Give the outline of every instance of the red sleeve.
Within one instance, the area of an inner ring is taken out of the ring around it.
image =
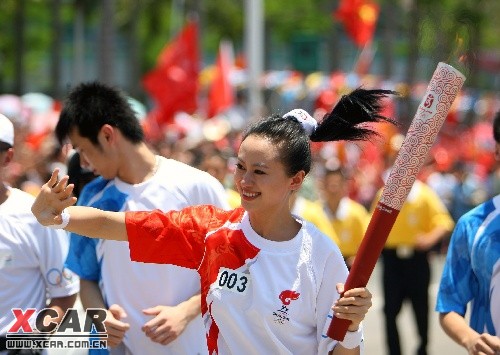
[[[166,213],[159,210],[144,212],[126,212],[125,220],[129,243],[131,260],[148,263],[171,264],[193,269],[197,269],[203,257],[206,233],[221,226],[225,222],[221,218],[221,210],[209,205],[188,207],[180,211],[170,211]]]

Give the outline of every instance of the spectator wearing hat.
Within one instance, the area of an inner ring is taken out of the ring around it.
[[[51,321],[59,322],[69,307],[73,306],[79,289],[79,278],[69,270],[64,268],[64,263],[68,252],[69,240],[66,232],[43,227],[37,222],[30,210],[34,200],[33,196],[16,188],[9,186],[4,179],[5,174],[14,154],[14,128],[12,123],[5,115],[0,115],[0,286],[0,353],[6,350],[6,334],[17,321],[11,309],[18,308],[23,310],[33,308],[39,311],[44,308],[51,308],[57,312],[58,318]],[[33,317],[30,317],[31,326],[35,329]]]

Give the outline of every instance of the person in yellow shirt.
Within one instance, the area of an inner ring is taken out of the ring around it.
[[[382,253],[385,327],[386,331],[386,342],[389,355],[401,354],[401,351],[396,319],[401,309],[404,300],[409,299],[411,302],[420,339],[417,354],[427,354],[429,301],[428,294],[430,279],[429,250],[437,243],[450,234],[454,226],[454,221],[437,194],[426,184],[420,181],[416,180],[401,210],[389,235]],[[372,211],[381,195],[380,190],[372,205]]]
[[[332,239],[338,247],[340,243],[338,237],[333,227],[330,222],[328,217],[324,211],[320,203],[310,200],[298,194],[296,191],[291,198],[291,213],[300,217],[309,222],[313,224],[321,231],[331,239]]]
[[[230,206],[230,208],[236,208],[241,205],[241,198],[238,192],[231,188],[227,187],[226,186],[226,191],[228,199],[228,202]]]
[[[324,175],[321,181],[322,197],[323,208],[339,239],[339,247],[348,267],[351,267],[360,244],[363,238],[369,222],[369,216],[368,212],[364,206],[352,199],[348,197],[348,182],[346,172],[338,166],[331,168],[325,168]]]

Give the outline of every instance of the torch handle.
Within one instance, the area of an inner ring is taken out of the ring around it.
[[[365,287],[373,271],[377,261],[386,241],[388,234],[380,233],[381,230],[387,231],[391,230],[399,213],[399,210],[394,209],[379,202],[375,209],[362,242],[360,246],[344,287],[344,291],[359,287]],[[328,330],[327,335],[334,340],[342,341],[351,322],[347,320],[333,317]]]
[[[429,84],[425,95],[409,128],[405,139],[401,147],[393,167],[382,192],[381,196],[359,249],[343,290],[366,286],[398,214],[404,203],[431,147],[435,140],[453,102],[464,83],[465,77],[454,68],[444,63],[439,63]],[[333,317],[327,335],[336,340],[343,340],[350,322]]]

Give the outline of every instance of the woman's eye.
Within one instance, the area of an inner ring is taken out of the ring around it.
[[[255,170],[254,173],[256,174],[260,174],[261,175],[265,174],[265,172],[261,170]]]
[[[236,168],[236,169],[243,170],[244,170],[244,166],[243,168],[242,164],[238,163],[235,164]]]

